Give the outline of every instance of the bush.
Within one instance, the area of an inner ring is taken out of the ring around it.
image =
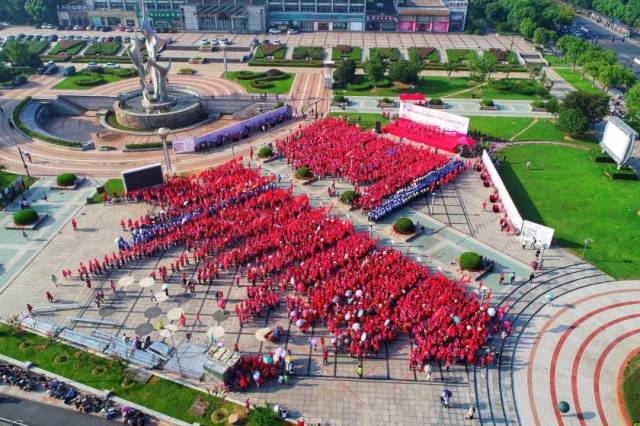
[[[355,191],[351,190],[347,190],[342,193],[340,197],[340,201],[343,203],[351,206],[356,198],[358,197],[358,195]]]
[[[13,217],[14,224],[19,225],[29,225],[37,222],[38,218],[38,214],[35,210],[28,208],[29,209],[24,209],[16,212]]]
[[[274,87],[274,85],[273,84],[266,81],[257,80],[250,83],[250,86],[257,89],[268,89]]]
[[[482,99],[480,102],[482,106],[488,107],[492,107],[495,106],[495,105],[492,99]]]
[[[257,155],[260,158],[268,158],[272,156],[273,154],[273,150],[271,147],[267,146],[263,146],[258,150]]]
[[[298,168],[295,172],[295,177],[298,179],[309,179],[313,177],[313,174],[311,170],[307,167],[302,167]]]
[[[443,103],[442,99],[438,98],[433,98],[430,100],[430,104],[433,105],[439,106],[443,105]]]
[[[62,186],[73,186],[77,180],[77,176],[75,174],[71,173],[64,173],[57,176],[56,181],[57,185]]]
[[[135,143],[127,144],[125,145],[125,149],[129,150],[142,149],[153,149],[162,148],[162,142],[148,142],[144,143]],[[167,141],[167,147],[170,148],[172,147],[172,141]]]
[[[392,104],[393,102],[393,100],[387,97],[385,97],[381,99],[380,102],[387,104]]]
[[[415,225],[409,218],[403,217],[395,221],[393,225],[393,230],[398,233],[404,235],[412,235],[415,231]]]
[[[101,43],[93,43],[85,50],[84,54],[89,56],[96,55],[113,55],[121,48],[121,43],[115,42],[105,42]]]
[[[107,68],[103,70],[104,74],[108,74],[123,78],[136,76],[138,71],[133,68]]]
[[[377,53],[383,60],[393,61],[398,61],[401,59],[401,55],[399,49],[395,48],[370,48],[370,54],[373,55]]]
[[[459,262],[462,269],[470,271],[479,271],[482,267],[482,257],[478,253],[472,252],[465,252],[460,255]]]
[[[350,83],[346,85],[346,89],[348,90],[357,91],[367,91],[371,89],[372,88],[372,84],[370,82],[366,81],[367,82],[357,83]]]
[[[248,419],[250,423],[256,426],[275,426],[284,424],[283,420],[276,414],[271,406],[266,402],[264,406],[256,407],[248,413]]]
[[[536,100],[531,102],[531,106],[535,108],[545,108],[545,102],[540,100]]]
[[[343,103],[347,100],[346,99],[344,95],[336,94],[334,97],[334,102],[339,103]]]
[[[286,74],[282,71],[278,69],[270,69],[266,71],[266,75],[269,76],[282,76]]]
[[[297,46],[295,46],[292,55],[292,59],[296,60],[300,60],[308,58],[315,60],[322,60],[323,58],[324,49],[321,47]]]
[[[82,76],[76,79],[75,79],[74,83],[77,85],[82,86],[93,86],[103,84],[105,81],[102,77],[96,74],[94,75],[83,74]]]

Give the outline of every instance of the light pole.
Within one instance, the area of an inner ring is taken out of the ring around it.
[[[584,258],[587,247],[592,241],[592,240],[588,238],[584,240],[584,246],[582,254],[582,258],[583,256]]]
[[[30,178],[30,174],[26,162],[25,162],[23,153],[19,146],[18,146],[16,142],[15,145],[18,151],[22,162],[27,176],[28,177]]]
[[[373,228],[374,224],[371,222],[369,222],[369,235],[371,239],[373,236]]]
[[[223,55],[224,73],[226,74],[228,71],[226,53],[227,43],[225,42],[221,42],[220,45]]]
[[[167,145],[167,137],[171,130],[165,127],[160,127],[157,132],[161,139],[163,148],[164,157],[166,172],[168,176],[173,174],[172,166],[171,165],[170,158]]]
[[[429,210],[430,210],[430,214],[433,215],[435,200],[436,194],[435,189],[434,187],[434,191],[430,194],[432,195],[431,206]]]

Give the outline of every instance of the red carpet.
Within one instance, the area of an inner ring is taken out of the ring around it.
[[[473,145],[473,139],[465,135],[455,132],[443,132],[434,126],[428,126],[413,122],[406,119],[400,118],[395,121],[390,123],[382,130],[387,133],[413,141],[442,149],[452,153],[456,153],[455,147],[459,145]]]

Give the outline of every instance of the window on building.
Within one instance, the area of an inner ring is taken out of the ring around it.
[[[333,12],[338,13],[347,13],[348,11],[348,5],[338,4],[334,4],[333,11]]]
[[[131,11],[137,10],[136,9],[136,3],[125,3],[125,9]]]
[[[332,6],[330,5],[319,4],[317,8],[317,12],[322,13],[328,13],[332,12]]]
[[[293,4],[289,3],[286,3],[285,6],[285,11],[291,12],[298,11],[299,9],[299,7],[297,3]]]
[[[353,4],[350,8],[350,12],[353,13],[361,13],[364,11],[364,7],[362,6],[353,6]]]
[[[333,25],[333,30],[336,31],[344,31],[348,29],[348,23],[346,22],[334,22]]]
[[[301,11],[306,12],[314,12],[316,11],[316,7],[315,4],[308,4],[302,3],[301,6]]]
[[[280,4],[269,4],[268,7],[268,11],[282,11],[282,5]]]
[[[171,9],[170,4],[168,3],[157,3],[158,9],[161,10],[167,10]]]
[[[300,21],[299,24],[299,28],[302,30],[313,30],[314,28],[314,22],[312,21]]]
[[[106,2],[94,2],[94,5],[95,9],[109,9],[109,4]]]

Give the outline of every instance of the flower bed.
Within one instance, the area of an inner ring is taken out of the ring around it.
[[[477,52],[473,50],[467,49],[446,49],[446,54],[448,62],[455,63],[463,63],[467,61],[472,57],[477,57]]]
[[[105,42],[103,43],[93,43],[85,50],[84,55],[88,56],[97,55],[115,55],[117,51],[121,49],[121,43],[115,42]]]
[[[401,54],[399,48],[370,48],[370,55],[378,54],[383,60],[387,60],[391,62],[395,62],[401,60]]]
[[[321,47],[299,46],[295,46],[292,55],[293,60],[306,60],[308,57],[312,60],[322,60],[324,55],[324,49]]]

